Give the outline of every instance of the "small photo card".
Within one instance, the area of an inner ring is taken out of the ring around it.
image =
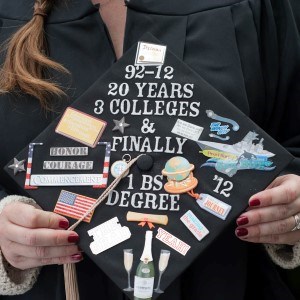
[[[209,232],[208,230],[194,214],[191,210],[190,210],[186,212],[180,219],[189,230],[197,239],[199,241],[201,241],[205,236],[209,234]]]
[[[139,42],[138,44],[135,62],[135,65],[146,65],[157,66],[162,65],[164,64],[167,47],[168,46],[156,44],[143,42]]]
[[[55,131],[60,134],[93,148],[96,146],[107,124],[106,122],[102,120],[89,115],[73,108],[68,107],[65,111]]]

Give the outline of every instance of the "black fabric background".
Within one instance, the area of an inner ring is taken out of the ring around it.
[[[299,49],[298,30],[296,22],[299,13],[296,2],[292,1],[294,12],[289,1],[252,0],[248,1],[216,2],[204,1],[176,2],[176,12],[170,12],[168,3],[160,4],[159,11],[154,2],[130,1],[126,28],[125,45],[127,49],[140,38],[146,29],[168,45],[170,49],[227,98],[282,144],[287,146],[295,155],[299,154],[299,128],[296,123],[299,110]],[[235,224],[232,224],[219,240],[204,254],[201,264],[196,261],[180,280],[174,282],[160,299],[244,299],[256,296],[268,300],[271,294],[274,299],[288,299],[292,297],[275,273],[270,272],[274,268],[258,246],[245,244],[236,239],[234,235]],[[68,93],[73,101],[112,64],[115,59],[105,28],[96,9],[88,1],[71,1],[68,7],[58,7],[51,15],[46,29],[51,57],[65,64],[73,76],[61,79],[64,86],[69,87]],[[49,124],[55,118],[55,114],[45,116],[33,98],[3,95],[1,99],[0,113],[1,165],[3,166]],[[87,259],[78,268],[80,287],[83,299],[93,298],[97,295],[103,299],[122,299],[122,295],[106,277]],[[0,0],[0,17],[2,24],[0,35],[2,43],[21,25],[32,16],[33,1]],[[62,272],[61,267],[44,267],[38,282],[30,292],[22,296],[9,297],[9,299],[40,299],[40,294],[46,299],[64,299]],[[17,193],[17,189],[5,174],[1,172],[1,183],[6,190]],[[61,111],[67,104],[62,101],[57,106],[57,110]],[[293,172],[300,172],[294,163]],[[224,256],[228,263],[224,266]]]

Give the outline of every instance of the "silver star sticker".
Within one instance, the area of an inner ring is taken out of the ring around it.
[[[125,128],[130,126],[130,124],[127,124],[125,121],[125,117],[124,117],[120,120],[113,120],[115,124],[115,127],[111,130],[115,131],[118,130],[123,134],[124,134],[124,130]]]
[[[24,166],[25,160],[18,161],[15,157],[14,159],[14,163],[11,165],[7,167],[14,170],[14,175],[15,175],[20,172],[24,172],[26,171]]]

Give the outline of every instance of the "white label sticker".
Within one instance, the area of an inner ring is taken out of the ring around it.
[[[189,210],[189,211],[186,212],[180,219],[184,224],[191,232],[197,239],[199,241],[201,241],[205,236],[209,234],[209,231],[193,213],[193,212]]]
[[[94,241],[90,244],[90,248],[93,254],[96,255],[130,238],[131,237],[131,233],[128,227],[124,226],[122,227],[119,223],[118,217],[115,217],[110,220],[99,225],[88,231],[88,235],[93,237]]]
[[[99,185],[103,184],[104,179],[102,174],[76,174],[64,175],[60,174],[50,175],[44,175],[41,174],[37,175],[31,175],[30,184],[32,186],[80,186]]]
[[[152,297],[154,284],[154,277],[146,278],[135,276],[134,285],[134,297],[136,297],[142,299],[148,299]]]
[[[167,47],[163,45],[149,43],[143,42],[139,42],[138,44],[135,63],[137,65],[153,65],[151,66],[159,65],[163,65],[165,60],[166,51]]]
[[[178,135],[186,138],[191,140],[198,141],[200,136],[202,133],[204,128],[185,121],[178,118],[171,132]]]
[[[187,244],[181,240],[165,230],[161,228],[158,228],[158,232],[156,236],[156,238],[170,247],[178,252],[184,256],[185,256],[191,247]]]

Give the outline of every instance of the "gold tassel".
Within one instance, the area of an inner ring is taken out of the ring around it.
[[[64,264],[64,276],[65,288],[66,300],[80,300],[78,285],[77,278],[76,269],[76,265],[74,264]]]
[[[65,288],[66,300],[80,300],[79,290],[78,286],[76,270],[76,264],[64,264],[64,276]],[[111,191],[115,188],[132,165],[136,162],[138,158],[144,155],[143,153],[129,162],[126,169],[116,178],[97,200],[95,204],[75,223],[67,230],[74,230],[82,221],[86,216],[105,200]]]

